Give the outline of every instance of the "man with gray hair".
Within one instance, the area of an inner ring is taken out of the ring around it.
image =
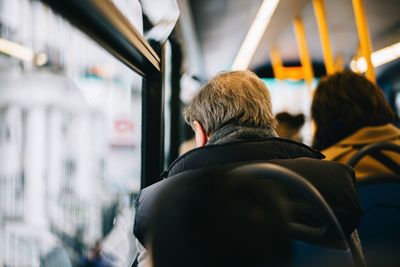
[[[335,162],[321,161],[325,157],[320,153],[305,145],[290,140],[278,138],[275,130],[277,123],[272,113],[272,107],[270,95],[264,83],[253,73],[249,71],[224,72],[214,77],[200,90],[187,107],[184,113],[185,119],[192,127],[195,133],[195,140],[197,148],[185,153],[172,163],[161,177],[166,178],[179,174],[185,171],[229,164],[232,168],[241,165],[256,162],[266,162],[282,166],[303,176],[318,189],[332,209],[341,225],[345,234],[349,236],[359,224],[361,213],[358,196],[354,185],[355,181],[354,171],[350,167]],[[148,214],[157,191],[163,187],[163,180],[142,190],[137,203],[134,232],[137,239],[140,252],[138,259],[139,266],[145,262],[146,256],[145,245],[151,236],[148,230]]]
[[[272,113],[272,106],[270,96],[263,82],[253,73],[249,71],[226,72],[218,75],[209,81],[205,86],[193,99],[184,112],[186,122],[191,125],[195,132],[196,136],[196,145],[199,147],[209,144],[217,144],[228,143],[243,138],[249,139],[275,137],[277,136],[275,131],[277,123]]]

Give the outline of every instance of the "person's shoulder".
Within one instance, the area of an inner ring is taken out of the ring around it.
[[[336,161],[332,161],[319,159],[306,157],[300,157],[302,158],[290,159],[283,159],[272,161],[281,165],[287,168],[297,170],[309,175],[320,175],[324,176],[323,179],[327,176],[332,176],[340,174],[342,175],[339,177],[347,177],[350,175],[353,179],[354,170],[348,165]]]
[[[339,161],[343,162],[348,159],[349,155],[357,151],[356,147],[360,147],[375,143],[382,142],[390,142],[400,144],[400,131],[395,125],[391,124],[385,124],[387,125],[377,126],[365,127],[359,130],[353,134],[341,140],[337,143],[321,151],[325,156],[325,160]]]
[[[147,197],[153,193],[154,192],[160,190],[163,185],[164,184],[166,180],[164,179],[162,180],[144,188],[140,191],[139,197],[138,200],[143,199]]]
[[[350,176],[353,181],[355,181],[355,173],[353,168],[345,163],[339,161],[327,160],[327,158],[323,160],[319,160],[317,164],[319,165],[320,169],[324,169],[324,172],[331,173],[341,173],[345,176]]]
[[[301,175],[319,189],[324,188],[322,189],[328,192],[332,190],[346,190],[355,191],[355,186],[356,178],[355,173],[352,167],[348,165],[338,162],[305,157],[301,158],[284,160],[276,160],[271,162],[280,165],[293,171]]]
[[[340,172],[344,174],[345,175],[349,175],[354,182],[355,180],[355,172],[353,168],[345,163],[339,161],[325,160],[320,160],[319,163],[322,168],[327,168],[328,171],[333,170],[337,171],[335,172]]]
[[[135,217],[133,230],[134,234],[139,241],[144,245],[144,237],[147,230],[147,224],[148,220],[149,212],[154,204],[159,191],[162,189],[164,184],[167,181],[164,179],[145,188],[141,190],[136,200],[135,210]]]
[[[325,149],[321,151],[323,155],[324,155],[326,160],[331,161],[336,161],[343,157],[343,156],[347,154],[353,150],[353,147],[349,145],[344,145],[336,144],[332,146]]]
[[[233,142],[221,144],[212,144],[189,151],[181,156],[171,164],[168,170],[168,177],[182,172],[186,170],[201,168],[222,164],[258,161],[267,161],[273,159],[282,159],[306,157],[322,159],[324,156],[319,152],[303,144],[291,140],[274,137],[269,138],[240,140]]]

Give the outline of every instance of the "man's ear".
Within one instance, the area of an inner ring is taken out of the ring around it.
[[[208,136],[207,136],[206,132],[203,127],[198,121],[194,121],[193,123],[193,127],[195,132],[195,139],[196,147],[200,147],[205,146],[208,140]]]

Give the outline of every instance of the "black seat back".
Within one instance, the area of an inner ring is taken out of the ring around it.
[[[324,199],[312,184],[299,175],[285,168],[273,164],[263,163],[251,164],[236,168],[230,172],[233,175],[250,176],[273,181],[282,187],[286,191],[295,191],[297,195],[301,195],[302,199],[313,206],[308,208],[309,214],[306,216],[320,223],[313,225],[308,225],[297,222],[291,222],[290,226],[294,239],[300,240],[327,247],[335,248],[344,250],[348,249],[348,244],[339,224],[333,213]],[[294,203],[295,207],[298,204]]]
[[[301,267],[306,266],[308,267],[319,266],[323,263],[329,262],[333,264],[323,266],[333,266],[337,267],[354,266],[354,260],[347,241],[341,227],[332,211],[324,199],[315,187],[311,183],[301,176],[283,167],[270,163],[254,163],[239,166],[223,165],[211,167],[200,170],[191,170],[169,178],[142,191],[141,197],[139,202],[141,209],[147,210],[151,210],[151,204],[143,206],[144,202],[148,203],[152,203],[157,194],[156,192],[175,179],[188,178],[198,175],[202,177],[208,173],[225,173],[230,177],[236,176],[260,179],[271,182],[271,181],[286,193],[285,196],[289,196],[287,200],[292,207],[301,208],[301,210],[294,213],[303,213],[302,215],[307,218],[306,222],[301,220],[290,220],[289,224],[291,235],[294,241],[295,251],[295,267]],[[144,234],[142,236],[138,236],[139,240],[146,240],[147,230],[146,231],[147,220],[144,216],[148,213],[139,211],[141,217],[140,224],[135,223],[135,228],[142,230],[136,232]],[[187,185],[190,187],[195,187],[193,180]]]
[[[273,164],[263,163],[251,164],[236,168],[229,173],[232,175],[244,176],[272,181],[277,184],[291,195],[290,191],[294,192],[310,205],[309,209],[301,209],[308,214],[302,214],[321,223],[317,224],[308,224],[303,222],[293,221],[289,222],[290,231],[294,240],[295,258],[294,267],[335,266],[335,267],[354,266],[364,266],[363,254],[357,256],[357,252],[352,251],[334,214],[324,199],[312,184],[299,175],[285,168]],[[296,208],[295,202],[291,209]]]

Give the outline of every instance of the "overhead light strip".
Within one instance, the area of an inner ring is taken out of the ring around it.
[[[400,42],[394,44],[384,48],[376,51],[371,54],[371,60],[374,67],[377,67],[383,65],[399,58],[400,58]],[[353,71],[360,72],[365,72],[367,69],[367,65],[366,61],[364,57],[360,57],[360,58],[352,60],[350,64],[350,66]]]
[[[268,25],[277,7],[279,0],[264,0],[260,8],[257,13],[255,18],[242,44],[231,68],[233,70],[244,70],[248,68],[257,48]]]

